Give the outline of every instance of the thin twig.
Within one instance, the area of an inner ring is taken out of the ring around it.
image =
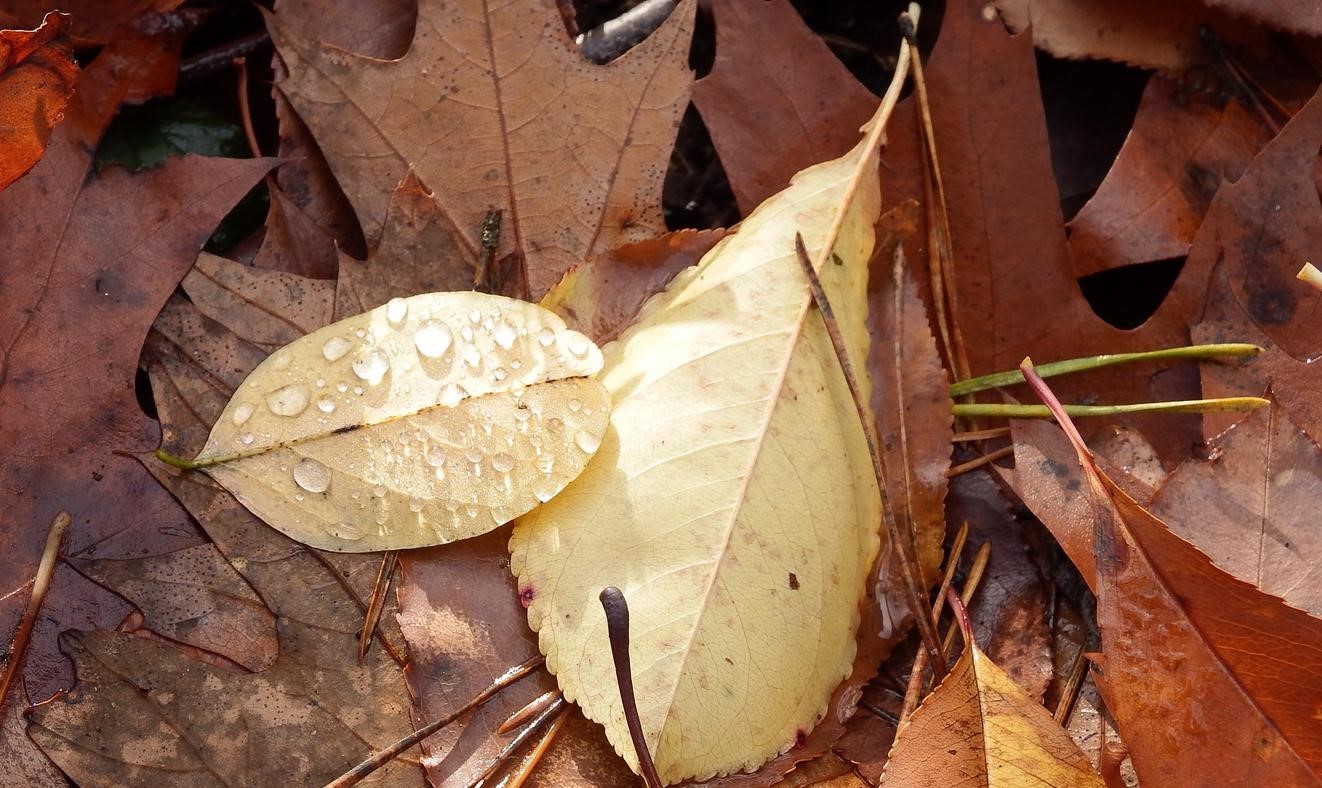
[[[512,713],[497,729],[498,734],[504,735],[524,724],[527,720],[537,715],[562,696],[560,690],[550,690],[535,698],[523,707]]]
[[[908,604],[932,663],[943,674],[946,669],[945,661],[941,655],[936,630],[926,613],[928,606],[924,601],[925,594],[920,590],[918,576],[914,573],[918,563],[916,548],[902,533],[888,500],[886,477],[875,435],[869,424],[870,414],[851,364],[832,309],[808,254],[801,235],[796,233],[796,255],[807,278],[812,297],[821,315],[852,397],[864,434],[882,502],[881,508],[888,537],[900,552],[901,577]]]
[[[617,587],[609,586],[602,589],[599,596],[605,615],[610,646],[625,719],[637,758],[641,775],[648,788],[662,788],[663,784],[658,774],[642,728],[634,691],[629,648],[629,615],[626,598]]]
[[[1109,405],[1084,405],[1072,404],[1062,405],[1065,414],[1075,418],[1147,413],[1202,413],[1252,410],[1270,405],[1271,401],[1261,397],[1250,396]],[[956,416],[980,416],[1010,418],[1032,418],[1045,419],[1054,416],[1047,406],[1009,403],[956,403],[951,409]]]
[[[486,702],[503,689],[542,665],[544,658],[539,655],[511,668],[462,706],[444,717],[430,723],[384,748],[373,753],[365,760],[334,780],[326,784],[325,788],[345,788],[356,784],[392,760],[400,754]]]
[[[56,563],[63,534],[71,523],[71,515],[66,511],[61,511],[55,517],[51,525],[35,576],[32,589],[25,612],[11,643],[9,658],[0,681],[0,710],[4,707],[10,688],[21,667],[35,622],[50,585]]]
[[[250,151],[255,159],[263,156],[252,120],[248,91],[248,72],[245,57],[237,57],[232,61],[238,73],[237,86],[237,98],[241,123]]]
[[[504,788],[520,788],[530,777],[553,742],[556,736],[568,720],[571,710],[566,707],[550,726],[529,755],[505,783]]]
[[[523,728],[512,740],[507,743],[482,772],[472,781],[468,784],[467,788],[474,788],[481,785],[494,774],[525,744],[544,726],[554,717],[559,714],[559,719],[563,720],[569,710],[567,702],[561,698],[544,710]]]
[[[968,523],[965,521],[957,533],[946,561],[942,582],[932,609],[932,619],[934,626],[938,623],[943,609],[945,594],[949,589],[958,566],[958,562],[966,542],[968,533]],[[896,718],[896,725],[908,715],[917,704],[917,700],[921,693],[928,662],[926,651],[918,651],[910,672],[910,676],[902,702],[901,715]]]
[[[363,662],[371,643],[387,598],[387,594],[398,562],[398,551],[386,551],[383,555],[371,598],[364,619],[362,630],[360,631],[358,657],[359,663]]]
[[[1008,427],[999,427],[955,433],[952,437],[952,443],[981,442],[979,441],[1010,437],[1012,430]]]
[[[235,58],[249,56],[271,44],[269,33],[263,29],[212,49],[187,58],[181,62],[179,70],[179,80],[185,81],[208,75],[222,70],[230,65]]]
[[[971,460],[949,468],[946,473],[947,478],[952,478],[974,470],[1013,454],[1015,448],[1011,445],[1000,448]]]
[[[1086,650],[1081,648],[1074,661],[1066,681],[1062,688],[1056,707],[1053,713],[1053,717],[1058,724],[1064,725],[1071,714],[1081,689],[1090,664],[1086,654]]]

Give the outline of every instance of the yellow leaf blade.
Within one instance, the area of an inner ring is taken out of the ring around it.
[[[602,381],[616,404],[601,452],[580,478],[555,499],[518,522],[511,543],[512,565],[542,649],[566,696],[603,725],[616,750],[637,764],[623,719],[597,594],[607,584],[621,588],[630,602],[635,680],[643,728],[662,777],[667,783],[753,769],[791,746],[820,720],[832,690],[852,669],[860,596],[879,543],[880,501],[863,431],[836,357],[794,252],[794,232],[801,231],[810,250],[818,254],[841,205],[848,205],[833,255],[819,273],[832,297],[853,363],[860,368],[866,355],[866,270],[880,198],[871,146],[862,144],[845,157],[804,171],[744,221],[741,226],[643,308],[637,323],[604,349]],[[871,174],[859,184],[853,177],[861,169]]]
[[[239,386],[195,461],[258,516],[296,540],[322,549],[351,552],[410,548],[453,541],[489,531],[553,496],[580,472],[596,450],[606,426],[611,401],[602,385],[588,376],[601,368],[600,349],[549,312],[526,302],[471,292],[425,294],[398,300],[322,328],[274,352]]]

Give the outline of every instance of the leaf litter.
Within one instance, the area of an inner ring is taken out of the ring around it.
[[[474,244],[484,223],[468,222],[462,228],[438,208],[446,204],[433,185],[408,172],[394,173],[370,182],[376,204],[386,208],[376,220],[380,232],[369,233],[370,245],[356,247],[344,221],[333,219],[323,212],[334,202],[333,194],[311,197],[292,180],[275,194],[259,265],[276,273],[272,276],[212,258],[205,270],[211,281],[195,277],[186,288],[203,310],[202,313],[180,298],[172,298],[151,338],[150,358],[159,399],[186,403],[200,412],[219,414],[234,385],[272,349],[326,323],[333,316],[342,317],[381,306],[393,298],[446,289],[465,289],[474,278],[474,254],[479,258],[485,253],[481,242]],[[1307,330],[1309,309],[1288,311],[1254,300],[1254,294],[1243,291],[1242,261],[1268,260],[1273,267],[1283,257],[1291,257],[1290,265],[1279,266],[1291,276],[1299,263],[1293,258],[1298,252],[1259,251],[1256,258],[1247,243],[1237,245],[1225,241],[1236,237],[1234,203],[1229,190],[1226,195],[1219,195],[1202,223],[1211,227],[1218,221],[1229,226],[1194,241],[1195,252],[1166,309],[1138,334],[1118,335],[1134,345],[1099,342],[1108,351],[1186,342],[1189,323],[1196,322],[1205,295],[1207,307],[1198,330],[1224,339],[1259,339],[1268,349],[1263,356],[1247,363],[1203,364],[1203,389],[1228,393],[1265,390],[1268,382],[1281,402],[1272,411],[1253,418],[1269,419],[1265,431],[1278,452],[1293,447],[1307,457],[1310,407],[1304,386],[1312,369],[1301,361],[1311,352]],[[169,658],[187,659],[187,665],[200,659],[207,670],[217,669],[228,675],[244,660],[254,668],[276,659],[275,676],[298,654],[289,655],[286,646],[300,640],[295,629],[276,619],[261,604],[249,604],[250,619],[237,625],[233,620],[221,621],[236,611],[227,611],[211,599],[264,599],[274,576],[263,576],[244,554],[246,550],[233,550],[223,539],[215,538],[215,546],[187,542],[155,566],[156,556],[124,557],[118,563],[100,560],[77,559],[81,571],[103,579],[127,593],[154,620],[149,625],[185,644],[182,650],[150,638],[147,630],[140,630],[129,648],[170,649]],[[409,677],[418,698],[415,718],[418,724],[436,718],[484,685],[481,669],[473,668],[475,676],[465,675],[470,668],[456,665],[505,668],[502,658],[482,656],[483,640],[475,633],[502,628],[502,641],[516,651],[532,646],[518,626],[520,589],[513,587],[501,564],[504,530],[449,548],[434,548],[415,557],[406,555],[402,594],[408,609],[415,642],[424,651],[414,655],[415,664],[432,666]],[[704,252],[703,246],[719,239],[698,234],[677,234],[664,244],[654,243],[650,236],[632,244],[630,254],[616,255],[615,250],[604,249],[594,256],[596,263],[575,269],[560,289],[564,296],[553,305],[571,324],[599,341],[607,341],[631,320],[638,303],[668,280],[669,272],[685,266]],[[1001,148],[1009,151],[1015,164],[1003,167],[1002,172],[1041,173],[1040,158],[1037,166],[1029,153],[1035,146],[1040,153],[1045,144],[1035,126],[1041,126],[1040,114],[1034,114],[1035,80],[1025,78],[1021,45],[1013,58],[988,53],[983,59],[988,73],[1014,74],[1009,83],[1017,87],[1027,106],[1012,101],[982,103],[968,100],[968,95],[951,100],[951,83],[943,76],[941,58],[969,47],[983,35],[983,48],[993,27],[966,24],[983,9],[953,8],[949,14],[929,76],[936,75],[929,87],[936,112],[948,112],[937,126],[938,135],[949,133],[952,107],[972,107],[976,126],[1005,121],[1007,115],[1027,133]],[[571,717],[542,762],[542,778],[555,784],[613,784],[622,781],[619,762],[600,739],[599,729],[580,717]],[[984,320],[974,312],[975,323],[990,326],[1009,325],[1012,331],[1024,329],[1022,321],[1035,312],[1041,315],[1068,315],[1067,329],[1054,322],[1055,334],[1022,336],[1020,346],[1004,350],[1007,358],[1023,350],[1058,358],[1079,352],[1053,352],[1064,347],[1063,340],[1094,336],[1098,324],[1078,296],[1057,298],[1057,303],[1034,301],[1032,297],[997,301],[996,312]],[[948,466],[949,439],[937,440],[918,424],[931,424],[939,414],[948,419],[948,401],[941,397],[940,366],[934,365],[914,378],[907,392],[903,385],[894,388],[910,397],[916,394],[923,405],[908,426],[898,427],[893,423],[888,427],[884,408],[877,411],[881,431],[890,430],[887,445],[896,450],[901,466],[916,459],[934,469]],[[355,26],[337,26],[343,12],[332,10],[297,33],[309,41],[338,37],[334,43],[350,51],[364,52],[375,57],[398,58],[406,54],[413,18],[407,13],[397,13],[391,25],[357,30]],[[1107,372],[1102,378],[1062,381],[1082,399],[1102,391],[1107,398],[1183,399],[1197,390],[1198,382],[1189,368],[1158,368],[1145,380],[1142,376]],[[834,752],[790,774],[793,784],[811,784],[814,771],[824,779],[852,759],[861,772],[876,776],[885,754],[877,754],[860,736],[877,740],[885,734],[885,720],[868,713],[849,718],[848,733],[836,743]],[[1307,149],[1311,123],[1289,125],[1275,156],[1261,156],[1249,167],[1244,180],[1267,187],[1249,186],[1237,196],[1240,203],[1271,204],[1273,170],[1292,178],[1313,172]],[[500,738],[475,724],[448,732],[423,746],[432,755],[426,761],[431,778],[451,785],[462,773],[474,774],[483,764],[470,762],[459,764],[462,753],[491,753],[500,746]],[[1172,430],[1169,419],[1132,420],[1154,436],[1160,457],[1168,464],[1141,479],[1116,476],[1124,488],[1159,504],[1163,488],[1160,481],[1186,452],[1180,444],[1199,434],[1199,420],[1195,416],[1178,420],[1178,426]],[[327,566],[340,566],[350,573],[347,583],[335,581],[341,595],[335,597],[344,608],[343,620],[336,624],[341,635],[350,636],[374,574],[371,557],[340,556],[294,548],[299,555],[317,556],[315,565],[309,564],[317,583],[328,582]],[[184,477],[157,466],[156,470],[184,500],[209,532],[225,530],[219,524],[241,520],[264,529],[228,496],[195,474],[189,476],[198,489],[191,494],[177,482]],[[1022,225],[1009,225],[978,213],[1004,208],[1004,194],[978,205],[959,196],[951,204],[952,228],[980,227],[984,238],[1000,250],[1027,249],[1033,255],[1034,244],[1021,244]],[[1066,491],[1061,499],[1068,509],[1078,503],[1078,494],[1070,496],[1067,484],[1083,481],[1080,471],[1070,471],[1068,448],[1062,456],[1045,432],[1026,439],[1028,428],[1046,425],[1014,425],[1016,453],[1045,447],[1058,454],[1055,460],[1021,461],[1014,473],[1046,475],[1050,484]],[[507,235],[498,255],[494,255],[493,280],[501,292],[524,294],[531,286],[523,257],[530,250]],[[903,513],[916,521],[928,524],[928,531],[915,531],[919,540],[927,537],[928,551],[937,546],[931,539],[941,521],[942,482],[930,474],[922,474],[923,484],[914,490],[892,491],[892,496],[911,499],[915,490],[924,504]],[[920,201],[926,197],[909,167],[919,159],[906,157],[905,150],[916,151],[907,130],[898,124],[886,156],[895,176],[892,181]],[[938,140],[943,158],[949,155],[951,139],[955,139],[955,171],[974,172],[977,185],[971,191],[986,193],[996,188],[986,185],[1015,183],[1015,178],[987,177],[977,167],[985,158],[962,151],[959,136]],[[171,408],[163,408],[167,446],[200,446],[206,422],[192,417],[164,416]],[[1031,288],[1010,293],[1070,294],[1068,276],[1078,265],[1068,255],[1044,255],[1055,262],[1043,269],[1061,285],[1038,282]],[[874,337],[887,337],[886,330],[877,328],[877,306],[896,302],[892,290],[879,285],[893,278],[888,254],[873,277],[871,326]],[[838,728],[822,744],[803,742],[750,780],[770,780],[800,759],[820,751],[838,736]],[[502,712],[494,705],[488,718],[492,723],[538,694],[551,678],[544,673],[517,691],[524,694],[500,701]],[[881,655],[875,649],[882,643],[870,632],[860,632],[857,663],[852,672],[866,678]],[[128,636],[111,634],[112,643],[96,642],[92,651],[76,643],[80,636],[70,636],[70,651],[80,651],[89,672],[96,670],[91,666],[119,648],[120,639]],[[858,685],[844,682],[830,701],[832,721],[847,719],[857,703]],[[1247,509],[1258,512],[1258,521],[1268,523],[1279,513],[1288,513],[1292,507],[1273,507],[1251,496],[1252,482],[1237,489],[1238,500],[1248,500]],[[982,280],[975,273],[972,288],[982,287],[981,281],[998,287],[1005,270],[1013,271],[1012,260],[1021,259],[1015,252],[991,256],[992,273]],[[181,590],[175,612],[184,614],[172,619],[170,596],[136,581],[142,573],[179,583]],[[1061,537],[1083,567],[1090,565],[1082,554],[1091,554],[1093,543],[1089,519],[1076,537]],[[303,167],[287,165],[277,177],[299,171],[299,178],[315,177],[320,155],[316,142],[327,142],[320,137],[302,150],[306,153]],[[1167,480],[1172,495],[1200,473],[1222,471],[1214,465],[1187,464]],[[791,140],[777,158],[789,163],[816,140],[828,139],[831,135],[809,132]],[[1059,222],[1041,212],[1041,238],[1054,237],[1050,245],[1036,247],[1039,250],[1064,247]],[[752,189],[777,189],[792,173],[824,156],[812,156],[787,165],[783,181],[746,181]],[[926,257],[921,234],[906,233],[906,249],[921,275]],[[1044,205],[1054,205],[1055,192],[1049,188],[1030,188],[1025,199],[1030,213]],[[384,620],[385,649],[375,649],[372,655],[401,654],[398,633]],[[724,153],[735,154],[731,140],[749,139],[747,131],[728,130],[725,143],[713,127],[713,138]],[[869,627],[868,618],[890,589],[882,582],[864,604],[864,627]],[[313,611],[299,607],[311,602],[293,594],[279,603],[297,609],[297,618],[306,621],[316,619]],[[1231,422],[1230,416],[1203,416],[1202,425],[1210,437]],[[439,643],[430,627],[450,622],[442,631],[474,633],[473,636]],[[1244,255],[1229,254],[1229,265],[1211,265],[1209,249],[1244,249]],[[356,255],[371,250],[366,263],[344,254],[328,255],[330,236],[342,240],[341,247]],[[1273,298],[1287,300],[1291,281],[1283,276],[1271,278]],[[332,703],[331,717],[353,717],[355,702],[350,699]],[[384,683],[379,686],[393,699],[400,690],[397,683],[383,678],[394,668],[388,664],[376,674]],[[1268,220],[1268,237],[1284,239],[1282,243],[1288,249],[1304,248]],[[446,252],[444,266],[428,266],[427,249],[460,249],[458,254]],[[1223,441],[1259,439],[1252,420],[1241,431],[1228,433]],[[492,595],[504,593],[508,604],[499,610],[487,611],[482,590]],[[1293,212],[1309,210],[1305,190],[1296,190],[1288,201]],[[342,271],[338,281],[286,277],[281,272],[327,277],[337,267]],[[1114,251],[1103,247],[1096,255],[1097,265],[1115,265]],[[1008,546],[1013,551],[1016,537],[1011,531],[994,538],[999,550]],[[870,365],[874,373],[885,370],[890,359],[874,352]],[[742,41],[728,35],[738,27],[718,25],[718,35],[727,35],[725,50]],[[341,676],[352,670],[348,661],[341,663],[336,645],[332,668]],[[792,47],[762,46],[759,53],[773,59]],[[360,743],[355,757],[346,749],[335,756],[351,763],[365,754]],[[561,34],[558,20],[549,14],[547,28],[552,38]],[[737,71],[726,70],[727,87],[737,95]],[[1198,210],[1185,214],[1183,227],[1198,227]],[[868,704],[876,704],[878,696],[874,685],[861,692]],[[729,170],[739,195],[743,176],[737,166]],[[929,349],[903,351],[905,359],[916,356],[927,361]],[[720,121],[719,102],[710,102],[706,113]],[[1097,430],[1100,435],[1116,435],[1113,423],[1105,423]],[[491,216],[490,206],[471,206],[478,216]],[[470,651],[467,661],[453,661],[457,649]],[[459,594],[455,588],[469,590],[464,577],[472,576],[472,594]],[[235,639],[214,636],[240,630],[244,635]],[[295,124],[282,119],[282,129],[294,134]],[[1288,426],[1291,417],[1304,429],[1292,433]],[[912,284],[905,288],[904,302],[913,300]],[[278,573],[290,564],[277,562],[269,564]],[[453,600],[446,608],[448,619],[435,606]],[[283,1],[278,9],[282,14],[295,6]],[[280,657],[274,648],[276,631],[280,633]],[[316,32],[316,25],[334,31],[332,36]],[[955,243],[957,249],[968,250],[967,238]],[[1304,490],[1285,490],[1280,495],[1294,494],[1306,496]],[[372,747],[389,738],[385,733],[375,737]],[[810,99],[818,102],[830,91],[822,90]],[[803,99],[801,94],[791,95],[788,107]],[[968,279],[961,275],[962,292],[968,293]],[[466,576],[465,566],[485,567]],[[776,66],[764,64],[766,74],[776,74]],[[329,150],[331,160],[348,148]],[[906,472],[900,476],[910,484],[917,479]],[[1073,513],[1075,517],[1090,517],[1084,500],[1085,511]],[[453,748],[454,734],[467,743]],[[610,293],[610,303],[599,304],[603,293]],[[947,519],[958,516],[960,508],[946,512]],[[447,688],[445,697],[437,697],[437,686]],[[966,184],[955,182],[951,188],[958,193]],[[283,545],[269,528],[262,532]],[[839,778],[852,785],[859,785],[857,778]],[[1136,466],[1122,457],[1117,460],[1127,467]],[[545,276],[548,285],[560,272]],[[441,287],[426,284],[437,280],[445,281]],[[849,102],[838,102],[847,115]],[[436,561],[436,572],[423,571]],[[1203,292],[1204,283],[1211,282],[1211,292]],[[1143,769],[1153,769],[1151,755]],[[966,320],[966,303],[958,310]],[[1248,447],[1235,450],[1237,456],[1248,451]],[[1239,520],[1226,526],[1244,527]],[[192,443],[178,442],[186,434]],[[195,649],[219,649],[210,654]],[[923,276],[917,290],[925,291]],[[1262,209],[1249,204],[1249,213]],[[1272,314],[1285,316],[1272,323]],[[912,336],[906,327],[899,336]],[[806,28],[798,32],[800,39],[806,36]],[[1050,183],[1038,176],[1034,183]],[[948,426],[941,428],[941,435],[948,435]],[[212,322],[209,315],[230,327]],[[112,612],[107,621],[123,614]],[[475,583],[479,576],[487,577],[481,584]],[[797,33],[785,32],[788,41]],[[809,739],[826,729],[824,724]],[[1239,444],[1226,443],[1226,451]],[[668,152],[669,142],[659,146]],[[1255,446],[1252,451],[1269,451]],[[451,555],[448,563],[440,557]]]

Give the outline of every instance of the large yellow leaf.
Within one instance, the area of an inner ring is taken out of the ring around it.
[[[292,538],[321,549],[346,552],[410,548],[448,542],[484,533],[549,499],[582,471],[605,430],[611,402],[601,384],[590,378],[603,364],[599,348],[552,313],[527,302],[472,292],[417,294],[326,326],[272,353],[241,385],[214,426],[205,446],[194,461],[254,513]]]
[[[606,348],[602,379],[615,405],[601,451],[582,476],[555,499],[518,522],[511,542],[512,564],[533,628],[565,695],[603,726],[616,749],[637,769],[620,703],[598,593],[606,584],[621,588],[630,602],[635,678],[643,730],[662,778],[669,783],[754,769],[799,740],[821,719],[833,688],[851,672],[864,580],[879,548],[880,500],[863,431],[840,366],[793,249],[796,230],[818,256],[841,206],[847,204],[834,253],[819,271],[838,315],[854,369],[864,367],[867,268],[880,201],[875,154],[870,139],[842,158],[807,169],[642,309],[637,322]]]

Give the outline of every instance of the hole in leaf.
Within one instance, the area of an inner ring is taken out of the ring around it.
[[[1127,330],[1139,327],[1158,309],[1178,277],[1186,258],[1181,257],[1124,266],[1079,278],[1079,287],[1095,314],[1116,328]]]
[[[668,168],[663,188],[663,209],[667,227],[672,230],[687,228],[706,229],[731,226],[741,219],[725,171],[716,153],[708,131],[694,106],[690,104],[682,119]]]
[[[1047,126],[1052,164],[1065,219],[1071,219],[1096,190],[1113,164],[1132,126],[1149,73],[1116,63],[1097,60],[1065,60],[1052,57],[1039,51],[1037,57],[1039,80]]]
[[[897,17],[908,8],[908,0],[792,0],[794,6],[807,25],[821,37],[836,56],[863,85],[879,97],[885,92],[894,70],[900,39]],[[935,43],[944,11],[945,2],[924,2],[918,26],[918,45],[920,51],[926,58]],[[905,95],[912,89],[906,85]]]
[[[135,396],[142,411],[153,420],[159,420],[158,413],[147,370],[140,366],[136,369],[135,380]]]

